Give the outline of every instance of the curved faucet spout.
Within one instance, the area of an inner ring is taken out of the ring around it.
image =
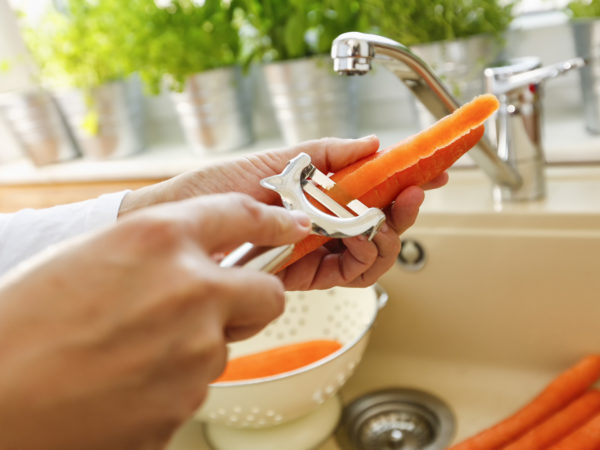
[[[364,74],[370,71],[373,59],[382,64],[399,78],[412,92],[427,109],[438,119],[447,115],[459,107],[458,101],[450,94],[441,81],[423,60],[411,52],[409,48],[395,41],[381,36],[356,32],[350,32],[339,35],[333,42],[331,52],[335,72],[347,74]],[[518,190],[522,183],[522,179],[515,169],[499,157],[494,146],[485,137],[469,153],[478,166],[490,177],[495,184]]]

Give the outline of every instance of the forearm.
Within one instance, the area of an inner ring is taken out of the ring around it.
[[[104,195],[96,199],[39,210],[27,209],[10,214],[0,214],[0,275],[40,251],[52,245],[91,230],[112,224],[116,221],[121,202],[127,191]]]

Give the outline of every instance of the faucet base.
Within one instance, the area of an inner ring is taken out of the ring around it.
[[[532,201],[544,199],[546,195],[546,182],[544,161],[542,156],[530,159],[517,161],[514,165],[517,172],[521,174],[522,180],[522,184],[517,188],[498,185],[494,186],[493,195],[494,202],[519,201]]]

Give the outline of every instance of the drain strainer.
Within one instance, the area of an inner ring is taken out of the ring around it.
[[[443,450],[450,444],[455,430],[455,422],[453,414],[444,402],[428,393],[412,389],[387,389],[367,394],[356,399],[345,408],[336,433],[336,438],[343,449],[366,450]]]

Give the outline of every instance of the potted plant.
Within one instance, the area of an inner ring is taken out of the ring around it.
[[[450,92],[460,101],[465,102],[483,91],[483,69],[497,61],[500,56],[502,48],[502,35],[507,29],[513,18],[513,8],[516,0],[431,0],[427,6],[420,2],[409,2],[405,0],[367,0],[364,7],[370,23],[374,25],[374,32],[385,36],[410,47],[412,51],[422,58],[446,84]],[[419,115],[422,125],[433,120],[423,108]]]
[[[241,48],[238,23],[235,18],[238,11],[238,1],[207,0],[202,3],[189,0],[173,0],[160,7],[152,0],[134,0],[144,23],[143,29],[139,29],[137,38],[143,51],[136,60],[138,70],[149,91],[156,95],[164,85],[170,91],[185,135],[192,148],[199,152],[232,150],[250,143],[253,139],[250,101],[246,87],[247,82],[239,65]]]
[[[571,0],[567,5],[566,9],[570,17],[570,21],[573,33],[576,54],[586,59],[587,63],[580,71],[581,88],[584,107],[585,125],[587,130],[594,134],[600,134],[600,95],[598,91],[600,87],[600,79],[597,75],[600,69],[600,46],[597,41],[600,31],[600,0]]]
[[[250,60],[261,64],[267,87],[279,126],[285,140],[288,144],[329,135],[352,137],[357,134],[358,118],[356,100],[352,80],[333,74],[331,61],[328,56],[333,39],[340,33],[365,29],[366,24],[363,19],[360,0],[308,0],[304,1],[276,0],[243,0],[246,21],[253,30],[249,53]]]
[[[91,3],[86,0],[68,0],[66,11],[50,10],[39,23],[25,27],[25,39],[40,68],[41,82],[53,92],[72,129],[83,155],[94,158],[121,157],[144,149],[142,93],[139,82],[134,75],[135,68],[129,55],[135,52],[131,43],[131,18],[118,0],[99,0]]]

